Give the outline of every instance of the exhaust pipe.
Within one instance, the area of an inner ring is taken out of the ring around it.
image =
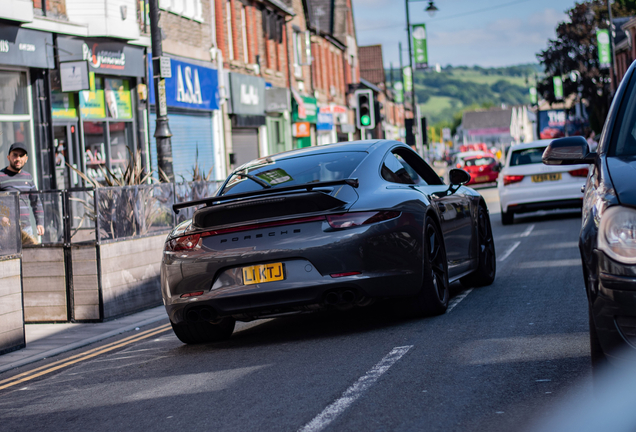
[[[199,321],[200,316],[197,310],[191,309],[186,314],[186,320],[190,322],[195,322]]]
[[[337,292],[333,291],[327,294],[325,298],[325,302],[332,305],[337,304],[340,302],[340,296]]]
[[[352,291],[350,290],[346,290],[342,292],[341,297],[343,302],[346,303],[352,303],[354,302],[356,298],[356,294]]]

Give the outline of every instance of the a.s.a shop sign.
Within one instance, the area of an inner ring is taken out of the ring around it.
[[[127,76],[144,76],[144,56],[143,49],[123,43],[100,39],[85,39],[66,37],[58,37],[58,42],[60,62],[80,60],[84,60],[88,62],[90,71],[103,74]]]
[[[200,65],[171,58],[171,78],[165,78],[165,84],[167,105],[171,107],[205,110],[215,110],[219,109],[218,98],[218,75],[217,70]],[[154,85],[154,80],[150,80],[149,95],[151,104],[155,104]],[[149,63],[149,76],[153,76],[152,62]]]

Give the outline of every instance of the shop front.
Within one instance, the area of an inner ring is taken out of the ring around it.
[[[292,149],[292,145],[290,117],[291,106],[290,105],[290,94],[288,88],[267,87],[265,90],[265,102],[266,120],[268,143],[268,154],[274,154],[286,151]]]
[[[44,85],[49,70],[55,67],[52,35],[48,33],[25,29],[15,26],[0,24],[0,160],[1,168],[5,166],[10,145],[16,142],[24,142],[29,150],[29,159],[24,169],[32,174],[37,185],[41,188],[49,188],[50,184],[43,181],[44,174],[51,172],[42,157],[42,148],[48,148],[46,135],[48,119],[45,115],[46,111],[38,103],[46,93]]]
[[[205,178],[211,171],[210,179],[221,179],[224,175],[224,169],[219,165],[223,163],[223,150],[215,138],[215,129],[219,129],[218,76],[217,70],[211,67],[211,63],[171,56],[171,78],[165,78],[166,99],[168,110],[169,127],[172,133],[171,143],[172,143],[173,170],[176,181],[195,181],[195,168]],[[156,126],[155,97],[152,79],[149,90],[151,103],[150,124],[150,140],[151,167],[157,167],[156,142],[154,136]],[[152,64],[150,64],[149,76],[153,76]]]
[[[292,100],[292,122],[293,148],[299,148],[308,147],[312,145],[316,145],[316,125],[318,121],[318,110],[316,98],[298,94],[295,90],[292,90],[293,99]]]
[[[51,108],[53,124],[53,140],[55,149],[54,162],[56,171],[57,187],[61,189],[80,185],[80,180],[73,170],[66,168],[66,162],[95,180],[103,182],[108,171],[117,176],[121,175],[130,161],[130,154],[135,155],[138,149],[144,153],[146,145],[143,116],[139,114],[139,107],[136,89],[141,85],[145,74],[143,49],[107,39],[86,39],[58,36],[59,66],[51,75]]]
[[[230,156],[230,163],[236,167],[268,153],[267,147],[265,105],[265,81],[258,77],[234,73],[230,73],[230,104],[229,111],[231,119],[232,133],[232,152]]]
[[[328,107],[319,107],[319,111],[317,115],[317,122],[316,126],[317,134],[317,145],[324,145],[333,143],[337,142],[337,137],[336,132],[334,126],[334,115],[330,112],[324,112],[329,111]]]

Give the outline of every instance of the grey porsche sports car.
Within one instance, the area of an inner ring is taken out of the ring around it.
[[[449,302],[449,283],[459,279],[468,286],[490,285],[495,278],[496,264],[494,244],[487,207],[479,193],[463,185],[471,176],[463,170],[451,170],[449,186],[409,147],[399,142],[383,140],[370,140],[299,149],[251,161],[232,172],[212,198],[174,205],[174,210],[192,206],[200,206],[191,219],[177,226],[167,237],[161,268],[162,296],[175,333],[184,343],[200,343],[224,339],[232,334],[235,322],[329,308],[345,309],[392,297],[411,297],[409,304],[418,315],[444,314]]]

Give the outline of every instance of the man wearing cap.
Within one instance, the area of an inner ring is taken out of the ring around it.
[[[0,171],[0,191],[17,191],[21,193],[26,192],[37,191],[32,175],[23,169],[28,159],[27,148],[25,144],[21,142],[16,142],[10,146],[8,157],[9,165]],[[42,204],[37,194],[31,194],[27,197],[25,196],[20,198],[20,218],[21,230],[30,236],[34,235],[30,220],[31,208],[36,222],[37,235],[44,235],[43,216],[43,209]]]

